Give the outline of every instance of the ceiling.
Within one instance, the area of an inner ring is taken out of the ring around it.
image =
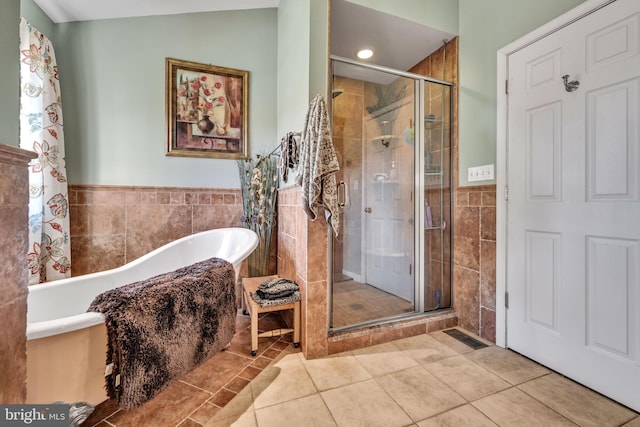
[[[277,7],[280,0],[106,0],[34,0],[37,5],[56,23],[102,19],[163,15],[210,11],[267,8]]]
[[[366,62],[406,71],[441,46],[444,39],[448,40],[455,36],[417,23],[360,6],[345,0],[331,0],[331,53],[335,55],[355,59],[355,52],[365,46],[374,50],[374,56]],[[164,15],[210,11],[230,10],[278,7],[280,0],[101,0],[34,0],[54,23],[145,16]]]
[[[331,54],[360,61],[388,67],[405,72],[443,45],[443,40],[451,40],[456,35],[437,30],[402,18],[384,13],[343,0],[332,0],[331,7]],[[374,57],[364,61],[356,58],[356,52],[365,47],[374,50]]]

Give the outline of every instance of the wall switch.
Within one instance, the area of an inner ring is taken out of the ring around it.
[[[494,164],[489,164],[491,165],[487,165],[472,167],[468,168],[468,181],[471,182],[484,181],[493,180],[495,176],[494,171]]]

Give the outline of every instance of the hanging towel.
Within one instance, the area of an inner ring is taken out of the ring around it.
[[[290,168],[294,168],[298,166],[299,158],[298,144],[294,132],[288,132],[281,140],[280,144],[281,162],[281,166],[282,170],[281,175],[283,181],[287,181],[288,175],[288,171]]]
[[[323,210],[327,221],[331,225],[337,237],[340,230],[337,194],[336,173],[340,168],[334,146],[332,142],[325,102],[321,95],[317,95],[310,104],[305,121],[300,150],[300,172],[296,182],[301,185],[303,208],[311,220],[314,221]]]

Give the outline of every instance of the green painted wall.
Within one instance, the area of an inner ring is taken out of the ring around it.
[[[168,56],[250,71],[249,132],[251,154],[270,150],[288,130],[301,130],[309,101],[318,92],[326,96],[327,81],[326,58],[328,0],[282,0],[278,9],[264,9],[97,21],[53,25],[31,0],[5,0],[0,8],[0,47],[0,70],[4,78],[0,82],[0,124],[6,143],[17,145],[17,126],[13,121],[18,112],[17,89],[17,65],[5,60],[17,42],[17,35],[9,28],[17,28],[16,10],[21,7],[28,18],[45,33],[54,31],[54,41],[60,69],[64,109],[68,172],[71,183],[102,184],[238,187],[234,161],[165,157],[164,58]],[[471,0],[348,0],[358,4],[460,35],[460,151],[460,185],[467,185],[467,167],[496,162],[496,54],[498,49],[579,4],[584,0]]]
[[[309,93],[309,66],[310,32],[309,20],[310,12],[310,0],[281,0],[278,9],[278,33],[277,96],[278,100],[277,117],[277,134],[279,139],[289,131],[301,131],[304,125],[305,116],[309,101],[305,94]]]
[[[309,59],[310,65],[309,82],[309,101],[313,99],[318,94],[322,95],[327,103],[331,100],[328,97],[328,83],[329,79],[328,75],[329,39],[329,2],[326,0],[311,0],[310,21],[310,54]]]
[[[416,22],[439,30],[456,34],[458,33],[458,4],[459,0],[396,0],[392,1],[386,0],[347,0],[353,3]],[[485,0],[471,0],[483,5]]]
[[[53,41],[55,51],[55,29],[56,25],[41,9],[33,0],[20,0],[20,12],[21,16],[26,18],[30,23],[42,33],[46,35],[49,39]]]
[[[303,130],[310,101],[319,93],[327,100],[328,84],[328,46],[329,0],[281,0],[278,9],[278,118],[278,139],[290,131],[299,132]],[[298,172],[294,170],[289,173],[289,179],[280,186],[293,185]]]
[[[534,2],[530,0],[459,0],[459,69],[460,77],[459,100],[459,184],[463,186],[468,185],[467,176],[468,167],[496,163],[497,55],[499,49],[583,2],[585,0],[538,0]],[[492,183],[484,181],[479,184]]]
[[[19,109],[19,38],[20,0],[3,0],[0,6],[0,144],[19,146],[19,129],[18,125]]]
[[[234,160],[166,157],[165,113],[165,58],[169,57],[249,71],[249,154],[263,152],[276,143],[277,10],[273,8],[92,21],[58,24],[55,38],[64,107],[67,162],[69,182],[75,184],[177,186],[239,188],[237,165]]]

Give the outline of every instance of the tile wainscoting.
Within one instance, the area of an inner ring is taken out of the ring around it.
[[[72,275],[75,276],[119,267],[165,244],[182,237],[208,229],[241,226],[242,202],[240,189],[212,189],[168,187],[101,186],[85,185],[69,185],[70,214],[70,232],[72,252]]]
[[[453,284],[454,306],[459,317],[460,326],[490,341],[495,343],[496,297],[496,185],[472,187],[460,187],[455,191],[454,220]]]

